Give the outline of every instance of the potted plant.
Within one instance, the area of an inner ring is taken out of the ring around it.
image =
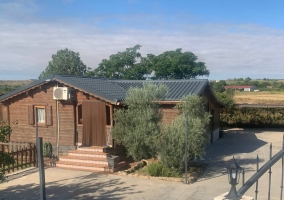
[[[111,155],[112,154],[107,154],[107,158],[108,164],[109,167],[114,168],[116,167],[119,161],[119,156]]]
[[[112,147],[108,145],[105,145],[103,148],[103,152],[106,153],[111,153]]]

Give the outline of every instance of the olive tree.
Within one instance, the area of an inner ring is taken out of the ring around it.
[[[133,87],[128,90],[127,95],[124,102],[123,102],[125,106],[124,109],[115,109],[114,116],[115,126],[112,132],[114,138],[118,143],[123,145],[126,147],[127,153],[130,156],[135,160],[140,160],[142,159],[155,157],[157,154],[157,147],[158,141],[161,136],[161,133],[159,124],[162,118],[162,114],[159,108],[157,101],[163,99],[168,89],[163,85],[145,84],[141,88]]]
[[[201,100],[199,96],[193,95],[189,95],[182,98],[182,103],[176,106],[180,113],[173,121],[170,125],[165,125],[163,131],[163,135],[161,139],[161,144],[159,153],[163,164],[168,167],[176,170],[180,172],[184,169],[185,157],[185,143],[186,121],[186,113],[188,113],[188,120],[189,124],[188,129],[188,148],[187,150],[188,160],[193,160],[204,155],[208,139],[209,134],[206,130],[207,125],[209,124],[210,118],[210,114],[204,110],[204,107]]]
[[[8,153],[0,150],[0,183],[6,181],[6,178],[4,174],[4,166],[12,164],[14,162],[14,158]],[[0,142],[6,142],[8,141],[7,138],[12,132],[12,129],[9,123],[5,121],[0,121]],[[15,124],[17,124],[17,122],[12,123]]]

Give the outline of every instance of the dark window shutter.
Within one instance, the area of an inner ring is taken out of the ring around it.
[[[29,125],[34,125],[34,106],[28,106],[28,121]]]
[[[53,123],[52,116],[52,106],[46,106],[46,125],[48,126],[52,126],[53,125],[52,121]]]

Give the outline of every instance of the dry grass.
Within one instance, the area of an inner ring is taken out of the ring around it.
[[[284,105],[284,92],[271,92],[267,91],[253,92],[240,92],[236,91],[235,94],[234,98],[237,104],[243,104],[247,103],[248,104],[277,104]]]
[[[0,80],[0,85],[7,85],[11,86],[20,85],[26,85],[32,82],[34,80]]]

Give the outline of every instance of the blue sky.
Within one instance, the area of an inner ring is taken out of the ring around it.
[[[284,79],[284,73],[282,69],[284,65],[284,1],[226,0],[195,1],[187,0],[172,1],[166,0],[162,1],[134,0],[51,0],[47,1],[19,0],[0,0],[0,79],[34,79],[44,70],[51,58],[58,50],[66,48],[80,53],[81,58],[86,65],[95,69],[102,59],[108,58],[112,54],[122,51],[137,44],[143,45],[140,51],[143,55],[150,53],[157,55],[166,51],[181,48],[185,51],[190,51],[197,55],[200,61],[205,62],[207,67],[210,71],[209,79],[247,78],[267,78]]]

